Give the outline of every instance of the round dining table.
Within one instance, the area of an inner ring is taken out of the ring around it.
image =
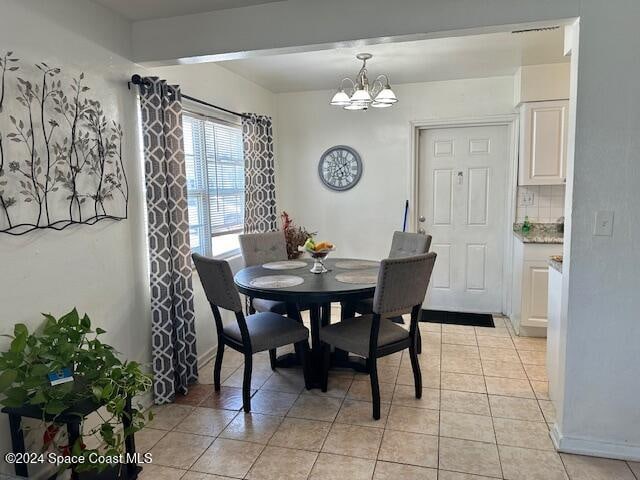
[[[287,316],[302,322],[300,310],[302,306],[310,311],[311,343],[309,373],[312,387],[319,388],[321,383],[322,369],[322,354],[319,336],[320,329],[331,322],[331,302],[339,302],[343,305],[342,314],[343,319],[354,315],[355,311],[351,306],[359,300],[373,297],[376,283],[379,262],[368,260],[344,258],[327,258],[323,262],[327,270],[325,273],[310,273],[313,259],[303,259],[291,261],[275,262],[268,264],[246,267],[237,272],[234,278],[238,290],[248,297],[285,302],[287,307]],[[350,357],[347,352],[337,351],[332,353],[331,367],[347,367],[366,372],[366,362],[358,358]],[[277,367],[285,367],[301,364],[298,354],[288,354],[277,358]]]

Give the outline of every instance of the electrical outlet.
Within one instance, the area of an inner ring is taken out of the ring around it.
[[[534,205],[534,201],[535,197],[533,192],[524,192],[521,197],[520,206],[530,206]]]
[[[594,236],[612,236],[614,215],[614,212],[610,211],[597,211],[595,216]]]

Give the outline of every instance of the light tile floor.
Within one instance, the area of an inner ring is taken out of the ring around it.
[[[491,478],[514,480],[640,480],[640,464],[556,453],[547,430],[554,420],[554,408],[548,398],[545,365],[545,339],[514,337],[506,319],[496,318],[496,329],[420,323],[424,348],[420,359],[424,385],[422,399],[415,400],[410,362],[406,351],[380,360],[381,420],[372,420],[368,376],[347,371],[331,371],[329,392],[306,391],[300,370],[290,369],[270,370],[267,353],[254,357],[252,414],[244,414],[241,410],[242,355],[226,349],[223,365],[223,385],[220,393],[213,393],[211,363],[201,369],[201,383],[190,388],[189,395],[170,405],[155,408],[156,419],[135,438],[139,450],[153,453],[153,464],[145,466],[141,480],[217,480],[227,478],[244,478],[260,480],[333,479],[367,480],[374,479],[481,480]]]

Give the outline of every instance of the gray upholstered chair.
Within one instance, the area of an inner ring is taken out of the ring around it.
[[[330,346],[365,357],[369,370],[373,404],[373,416],[376,420],[380,418],[380,396],[377,372],[377,359],[403,350],[408,348],[414,376],[416,398],[421,398],[422,390],[422,379],[417,356],[417,344],[418,318],[436,259],[436,254],[432,252],[408,257],[382,260],[380,268],[371,314],[347,319],[320,329],[320,339],[323,345],[324,357],[323,367],[322,390],[326,392],[330,363]],[[410,327],[408,331],[390,320],[389,318],[411,312]]]
[[[395,231],[392,238],[392,242],[388,258],[400,258],[422,254],[428,252],[433,238],[429,235],[418,233]]]
[[[428,252],[431,244],[432,236],[418,233],[403,232],[397,231],[394,232],[388,258],[401,258],[426,253]],[[350,316],[353,312],[364,315],[372,313],[373,302],[373,298],[367,298],[359,301],[352,306],[342,305],[346,312],[346,316]],[[418,353],[421,354],[421,344],[420,335],[418,331]]]
[[[286,246],[286,240],[282,231],[271,232],[244,234],[239,235],[240,250],[244,260],[245,266],[261,265],[270,262],[287,260],[288,256]],[[250,314],[257,312],[272,312],[282,315],[289,314],[286,302],[255,298],[250,298],[248,304],[248,309]],[[276,350],[274,349],[269,352],[270,356],[271,368],[275,370],[276,366]],[[308,305],[297,305],[297,311],[308,310]]]
[[[245,317],[242,310],[242,302],[234,283],[232,271],[226,261],[209,258],[193,253],[193,259],[205,292],[212,309],[217,332],[218,343],[214,369],[214,391],[220,391],[220,375],[225,345],[244,354],[243,405],[245,413],[250,411],[250,398],[252,363],[253,354],[263,351],[270,351],[282,346],[293,344],[302,357],[305,382],[308,389],[308,353],[309,349],[308,338],[309,330],[297,321],[272,312],[262,312]],[[220,309],[229,310],[235,314],[236,321],[228,324],[223,324]]]
[[[273,232],[244,234],[239,235],[240,250],[244,260],[245,266],[261,265],[269,262],[287,260],[286,240],[282,231]],[[286,315],[287,311],[286,303],[282,302],[255,298],[250,300],[250,312],[256,311],[261,312],[273,312]]]

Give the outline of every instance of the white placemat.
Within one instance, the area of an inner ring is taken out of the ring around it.
[[[304,279],[302,277],[290,275],[269,275],[267,276],[257,277],[250,282],[251,286],[259,288],[283,288],[295,286],[304,283]]]
[[[378,276],[378,270],[376,269],[374,270],[362,270],[346,272],[340,273],[335,276],[336,280],[343,283],[356,284],[376,284]]]
[[[345,260],[336,262],[335,267],[348,270],[367,269],[377,267],[379,266],[379,262],[375,261],[367,260]]]
[[[288,260],[286,261],[278,261],[266,263],[262,265],[264,269],[277,270],[285,270],[298,269],[307,266],[306,262],[295,260]]]

